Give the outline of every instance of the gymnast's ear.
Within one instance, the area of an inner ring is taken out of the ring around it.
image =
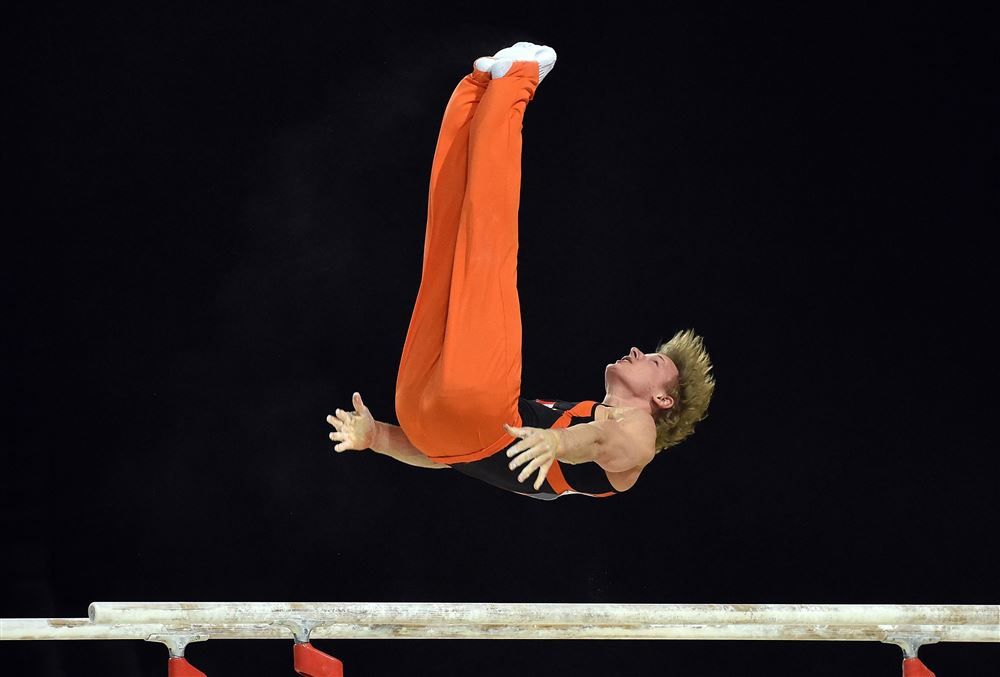
[[[665,412],[674,406],[676,404],[674,397],[667,393],[662,393],[654,396],[654,401],[661,412]]]

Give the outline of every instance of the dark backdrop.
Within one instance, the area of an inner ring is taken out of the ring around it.
[[[991,21],[922,2],[905,9],[700,7],[499,3],[452,7],[368,2],[255,7],[50,4],[10,17],[9,145],[7,245],[9,438],[4,460],[5,617],[81,617],[94,600],[477,601],[672,603],[996,603],[997,460],[992,432],[993,342],[984,335],[995,309],[985,281],[996,256],[985,238],[997,224],[997,134]],[[392,387],[420,275],[429,170],[444,104],[474,59],[519,40],[550,44],[560,57],[525,114],[519,272],[524,332],[523,395],[574,400],[603,398],[603,367],[637,344],[646,352],[681,328],[704,335],[719,384],[709,416],[692,439],[656,460],[632,491],[607,501],[574,496],[547,503],[510,494],[455,473],[414,468],[371,453],[333,454],[325,417],[359,389],[377,418],[395,423]],[[901,652],[890,644],[834,642],[319,642],[346,662],[349,675],[787,675],[898,675]],[[138,641],[0,644],[5,663],[32,662],[25,675],[161,675],[167,651]],[[290,674],[290,643],[242,641],[193,645],[187,655],[209,675]],[[941,675],[983,675],[1000,655],[994,645],[927,645],[920,654]]]

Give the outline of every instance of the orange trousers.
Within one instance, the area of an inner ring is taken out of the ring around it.
[[[523,115],[539,83],[537,62],[519,61],[501,78],[491,80],[489,74],[474,70],[459,82],[449,100],[441,126],[431,170],[422,276],[400,361],[395,394],[395,408],[400,425],[412,444],[427,456],[444,463],[479,461],[516,441],[501,425],[521,426],[518,403],[520,397],[522,332],[517,280],[518,229]]]

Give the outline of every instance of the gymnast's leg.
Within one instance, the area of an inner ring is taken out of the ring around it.
[[[431,170],[421,282],[415,303],[403,349],[397,378],[395,398],[396,411],[402,427],[415,446],[421,447],[414,439],[427,440],[425,409],[434,402],[424,396],[440,359],[446,328],[453,263],[461,213],[465,197],[468,171],[468,150],[471,122],[490,81],[490,72],[473,69],[456,86],[447,104],[440,129]]]
[[[514,61],[501,77],[494,78],[484,92],[469,126],[467,178],[450,262],[442,249],[425,249],[425,275],[434,268],[444,279],[450,267],[450,283],[445,304],[435,295],[435,337],[444,339],[436,346],[411,319],[410,354],[405,354],[397,385],[396,406],[400,423],[412,443],[427,455],[443,463],[479,460],[506,446],[514,439],[503,431],[503,423],[521,425],[517,407],[521,377],[521,319],[517,288],[518,212],[520,194],[522,126],[524,112],[539,83],[538,61]],[[422,373],[414,369],[414,356],[420,351]]]

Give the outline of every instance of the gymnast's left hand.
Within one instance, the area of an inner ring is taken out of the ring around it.
[[[507,457],[515,457],[508,466],[512,471],[522,465],[527,464],[517,477],[518,481],[523,482],[537,470],[538,475],[534,483],[534,489],[539,491],[553,462],[561,455],[561,439],[560,430],[529,427],[513,427],[505,423],[504,428],[506,433],[523,438],[506,451]]]

